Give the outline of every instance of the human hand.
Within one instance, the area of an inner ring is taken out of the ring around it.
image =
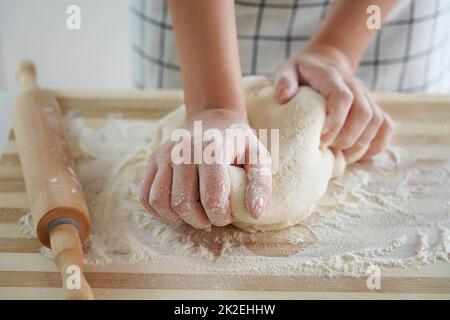
[[[275,73],[276,98],[279,103],[283,104],[290,100],[297,92],[300,85],[309,85],[327,98],[327,114],[321,137],[322,144],[337,150],[342,150],[348,163],[368,159],[385,149],[392,137],[394,129],[394,122],[376,103],[370,96],[368,91],[359,79],[354,76],[347,58],[340,50],[326,46],[318,48],[309,48],[303,53],[281,63]]]
[[[228,168],[232,165],[241,165],[247,174],[246,205],[251,216],[257,219],[262,216],[264,207],[270,195],[272,186],[271,161],[269,153],[249,127],[245,114],[227,109],[206,109],[189,119],[185,129],[188,139],[176,140],[169,139],[156,149],[151,155],[140,191],[139,198],[144,207],[153,215],[171,224],[178,224],[187,223],[196,228],[203,229],[208,229],[211,225],[224,226],[232,222],[232,216],[229,198],[230,192],[230,179]],[[243,145],[235,145],[226,139],[228,131],[231,127],[235,134],[243,135],[247,138]],[[200,161],[191,161],[195,159],[196,145],[200,146]],[[196,121],[201,121],[202,129],[200,135],[195,129]],[[181,163],[177,157],[181,148],[183,152],[182,157],[188,160]],[[249,157],[251,148],[257,152],[257,159]],[[215,133],[209,138],[205,138],[209,133]],[[190,150],[189,154],[185,154],[183,150]],[[207,155],[213,155],[209,160]]]

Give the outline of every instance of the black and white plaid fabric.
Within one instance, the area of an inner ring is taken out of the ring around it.
[[[398,0],[361,61],[357,74],[369,89],[376,91],[409,91],[450,92],[450,0]],[[235,0],[239,47],[243,74],[265,74],[270,76],[281,61],[301,51],[325,15],[331,4],[331,0]],[[139,88],[178,88],[182,87],[174,34],[166,0],[133,0],[130,10],[133,17],[133,39],[132,43],[135,85]]]

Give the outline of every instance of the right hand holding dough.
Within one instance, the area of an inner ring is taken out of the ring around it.
[[[325,146],[330,146],[336,150],[342,150],[347,162],[351,163],[360,160],[366,160],[385,149],[392,137],[394,129],[394,123],[390,116],[381,110],[360,80],[356,78],[348,65],[342,61],[347,61],[338,50],[326,47],[315,49],[310,49],[306,52],[285,61],[278,68],[276,74],[276,98],[279,103],[284,104],[296,95],[300,85],[308,85],[327,98],[327,115],[322,134],[322,141]]]
[[[233,148],[226,148],[224,143],[215,143],[215,152],[223,152],[224,156],[218,161],[206,163],[202,157],[200,164],[192,163],[175,163],[172,154],[175,147],[179,147],[180,141],[168,140],[157,148],[151,155],[140,191],[139,198],[144,207],[153,215],[171,224],[178,224],[187,223],[196,228],[207,229],[212,225],[223,226],[232,223],[231,207],[229,199],[230,193],[230,185],[229,166],[238,165],[243,167],[247,175],[246,206],[251,216],[257,219],[261,217],[265,206],[272,190],[271,159],[269,153],[249,127],[246,116],[238,112],[225,109],[208,109],[199,113],[187,121],[185,128],[190,134],[191,155],[190,159],[194,159],[194,154],[196,142],[200,144],[203,154],[215,139],[207,141],[201,136],[194,134],[194,121],[201,121],[203,134],[210,128],[226,137],[226,129],[235,128],[247,137],[246,142],[244,146],[237,145]],[[256,148],[258,156],[256,161],[249,159],[249,148]]]

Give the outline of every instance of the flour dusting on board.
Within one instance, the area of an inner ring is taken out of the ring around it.
[[[397,144],[391,151],[378,156],[370,163],[352,165],[342,177],[331,181],[327,194],[320,202],[315,213],[301,225],[283,231],[266,234],[249,234],[232,227],[223,229],[215,228],[210,232],[198,231],[186,226],[171,226],[152,217],[141,207],[136,196],[148,156],[147,152],[154,126],[150,122],[109,119],[100,129],[94,129],[77,116],[69,115],[66,120],[72,150],[76,159],[77,171],[85,192],[93,222],[93,229],[86,246],[86,264],[133,263],[147,261],[157,264],[163,261],[197,271],[211,271],[228,273],[249,272],[330,276],[359,276],[364,274],[369,266],[415,268],[441,260],[448,261],[450,249],[450,201],[442,201],[450,196],[450,168],[449,149],[435,148],[432,153],[421,152],[419,144]],[[23,232],[31,232],[32,219],[27,214],[21,221]]]

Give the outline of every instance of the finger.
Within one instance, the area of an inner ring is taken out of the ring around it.
[[[337,71],[330,67],[303,65],[299,64],[299,68],[301,80],[302,83],[305,82],[320,93],[327,98],[327,113],[322,132],[321,140],[324,146],[330,146],[344,124],[352,104],[353,98],[353,94]]]
[[[247,178],[246,197],[246,206],[249,213],[253,218],[258,219],[263,215],[264,208],[268,202],[272,189],[272,184],[271,161],[270,155],[265,147],[258,141],[256,145],[258,149],[257,152],[258,157],[255,162],[250,157],[248,163],[244,167],[246,171]]]
[[[363,88],[362,88],[353,81],[349,81],[348,85],[353,94],[354,97],[352,106],[344,125],[332,145],[336,150],[344,150],[353,146],[364,131],[372,118],[373,114],[372,106],[366,97],[366,95]]]
[[[206,214],[213,225],[220,226],[224,226],[232,222],[231,209],[229,201],[230,187],[230,179],[227,166],[220,164],[202,164],[198,166],[200,193],[201,202]]]
[[[365,154],[361,159],[366,161],[376,154],[384,150],[387,146],[392,138],[394,133],[395,127],[393,120],[384,112],[384,121],[372,142],[369,148]]]
[[[299,84],[298,83],[298,71],[295,62],[291,61],[285,61],[277,70],[275,76],[275,87],[276,99],[278,103],[283,104],[287,103],[291,99],[295,96],[298,91]]]
[[[366,92],[367,98],[372,107],[373,113],[372,117],[369,123],[362,134],[354,145],[348,149],[342,151],[348,164],[353,163],[359,160],[367,151],[369,147],[371,142],[375,137],[381,126],[383,122],[383,113],[379,106],[370,97]]]
[[[140,187],[139,194],[139,200],[140,202],[148,212],[157,217],[159,217],[159,216],[155,210],[150,206],[149,202],[150,190],[154,180],[157,171],[157,167],[155,162],[151,159],[148,164],[147,168],[144,174],[144,178]]]
[[[150,205],[158,214],[160,218],[167,222],[171,224],[180,224],[184,222],[173,210],[171,206],[171,199],[172,177],[172,169],[168,162],[158,165],[158,169],[152,186],[150,192],[150,196],[149,201]]]
[[[173,177],[172,192],[171,205],[174,211],[187,223],[195,228],[206,229],[210,227],[211,223],[208,218],[200,203],[199,184],[198,174],[196,165],[191,164],[189,165],[175,165],[173,168]]]

